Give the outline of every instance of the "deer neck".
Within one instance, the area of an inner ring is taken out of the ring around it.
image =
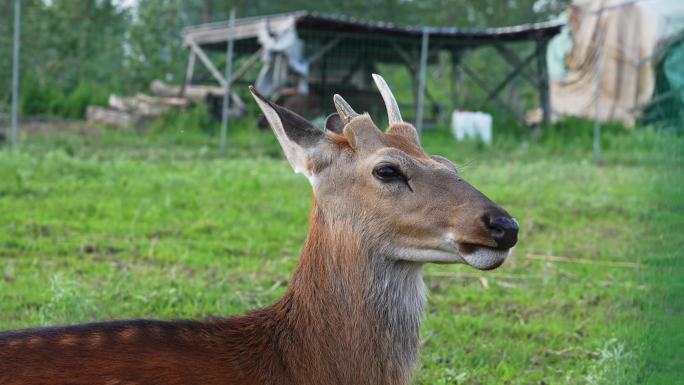
[[[363,383],[356,376],[368,377],[368,383],[381,384],[386,383],[407,384],[418,355],[420,323],[425,296],[420,264],[399,262],[382,253],[381,248],[373,247],[372,241],[354,235],[353,225],[337,221],[318,207],[314,201],[308,237],[297,269],[293,276],[289,289],[283,300],[288,302],[288,323],[307,345],[306,350],[322,356],[312,357],[310,362],[319,361],[319,370],[341,379],[350,375],[349,383]]]

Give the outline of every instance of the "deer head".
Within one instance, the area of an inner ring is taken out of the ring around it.
[[[518,224],[509,214],[464,180],[453,163],[445,158],[426,154],[421,146],[417,132],[413,125],[403,122],[394,96],[382,77],[373,75],[387,108],[390,125],[383,134],[367,114],[358,114],[338,95],[333,96],[337,112],[327,118],[325,130],[319,129],[289,110],[272,103],[251,88],[251,92],[270,124],[288,160],[296,172],[304,174],[309,180],[313,188],[317,209],[326,213],[326,217],[341,223],[376,254],[400,261],[419,263],[464,263],[484,271],[502,265],[517,240]]]

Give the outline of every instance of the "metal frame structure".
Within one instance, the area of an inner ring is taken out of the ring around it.
[[[515,79],[521,78],[533,85],[538,91],[540,106],[543,112],[543,122],[548,124],[550,117],[550,106],[545,54],[548,41],[561,30],[563,23],[555,21],[509,27],[468,29],[451,27],[445,28],[420,26],[412,27],[400,26],[390,23],[362,20],[344,16],[333,16],[304,10],[291,13],[236,19],[233,34],[229,33],[228,22],[218,22],[185,28],[182,33],[184,44],[189,50],[186,85],[192,84],[195,61],[198,57],[214,79],[225,89],[227,81],[210,59],[207,52],[218,51],[225,52],[230,36],[234,37],[236,55],[247,57],[229,79],[230,83],[238,81],[258,63],[263,51],[258,38],[265,27],[269,34],[277,34],[294,27],[305,46],[305,61],[311,70],[305,80],[314,86],[322,98],[332,96],[332,91],[343,93],[345,87],[356,71],[374,70],[377,64],[397,64],[405,66],[411,77],[412,93],[415,97],[416,126],[423,129],[423,106],[426,100],[435,104],[439,103],[427,90],[425,76],[427,66],[438,62],[440,52],[446,51],[451,55],[451,107],[456,107],[457,84],[465,73],[477,85],[485,91],[487,95],[480,108],[494,101],[524,123],[524,113],[507,104],[499,94]],[[462,61],[465,52],[491,46],[510,65],[510,70],[499,84],[492,88],[473,70]],[[508,43],[526,42],[534,44],[533,52],[522,57]],[[338,64],[339,60],[329,60],[336,51],[356,53],[346,64]],[[234,92],[230,97],[238,105],[244,104]],[[532,65],[537,69],[534,74],[528,70]]]

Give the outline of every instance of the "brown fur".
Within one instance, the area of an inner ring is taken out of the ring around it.
[[[429,161],[430,159],[424,151],[418,146],[408,138],[404,136],[392,134],[384,135],[385,142],[388,147],[392,147],[400,150],[404,152],[408,155],[416,159],[423,161]]]
[[[0,385],[35,384],[93,384],[125,383],[174,385],[181,384],[400,384],[407,382],[408,373],[391,359],[393,343],[392,335],[377,334],[376,330],[385,330],[389,327],[369,301],[373,272],[364,269],[363,259],[368,258],[368,252],[339,224],[326,220],[314,204],[309,235],[299,264],[287,293],[275,305],[239,317],[204,321],[153,321],[141,320],[98,323],[59,328],[31,329],[0,334]],[[418,339],[416,328],[413,338]]]
[[[351,145],[348,140],[345,136],[330,132],[328,136],[330,138],[331,142],[337,146],[342,149],[351,149]]]

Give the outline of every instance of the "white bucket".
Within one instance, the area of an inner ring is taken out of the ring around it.
[[[492,122],[492,116],[489,114],[481,112],[461,111],[453,111],[451,119],[451,125],[452,133],[456,139],[456,140],[461,141],[467,138],[478,138],[487,144],[491,144],[493,135]]]

